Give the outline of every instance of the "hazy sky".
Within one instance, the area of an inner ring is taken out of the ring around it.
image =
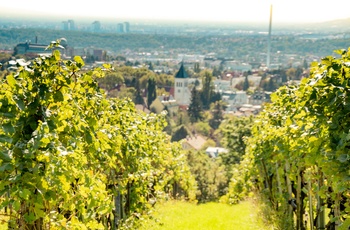
[[[36,15],[41,15],[62,16],[62,19],[76,19],[73,17],[87,16],[93,19],[103,17],[112,17],[116,19],[151,19],[182,20],[223,21],[264,22],[268,21],[269,15],[269,6],[273,2],[273,21],[277,23],[288,22],[319,22],[338,19],[350,18],[350,0],[255,0],[178,0],[174,1],[166,0],[121,0],[117,1],[105,0],[99,0],[95,1],[87,0],[83,1],[77,0],[61,0],[57,1],[37,0],[1,0],[0,7],[0,15],[10,16],[23,15],[28,13]]]

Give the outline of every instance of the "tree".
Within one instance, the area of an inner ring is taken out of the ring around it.
[[[172,141],[179,141],[187,137],[188,135],[189,137],[189,134],[187,130],[184,125],[181,125],[173,134],[171,140]]]
[[[212,107],[211,111],[212,115],[212,117],[209,121],[209,125],[210,125],[212,129],[216,130],[220,125],[223,119],[223,113],[225,109],[226,106],[224,105],[222,101],[217,101]]]
[[[153,64],[154,63],[150,62],[148,64],[148,69],[152,71],[154,70]]]
[[[199,62],[196,62],[194,65],[194,71],[195,73],[199,73],[200,71],[200,67]]]
[[[249,88],[250,84],[249,83],[248,76],[245,76],[245,79],[243,85],[243,91],[247,91]]]
[[[188,110],[188,114],[192,123],[193,123],[203,119],[202,111],[202,103],[200,99],[200,94],[197,90],[195,86],[192,88],[191,97],[191,101]]]
[[[135,84],[135,88],[136,92],[135,93],[135,98],[134,102],[135,104],[139,104],[144,105],[144,101],[141,91],[139,81],[140,80],[136,80]]]
[[[289,68],[286,72],[286,73],[288,80],[295,80],[296,78],[296,69],[294,68]]]
[[[253,117],[233,117],[224,121],[219,128],[223,136],[221,143],[224,147],[228,149],[228,152],[220,154],[223,163],[226,167],[227,171],[226,172],[229,179],[232,175],[232,167],[236,164],[240,163],[241,160],[245,153],[246,149],[246,145],[245,140],[251,136],[251,128],[253,124]]]
[[[115,88],[115,87],[124,83],[124,79],[122,75],[118,72],[111,72],[113,73],[109,73],[103,78],[98,79],[98,84],[99,82],[100,87],[108,91]]]
[[[211,99],[213,94],[214,88],[213,82],[212,79],[212,74],[208,71],[207,70],[202,73],[202,83],[203,87],[200,93],[201,97],[202,105],[203,105],[203,109],[209,109],[210,107]]]
[[[220,77],[221,73],[221,72],[215,65],[213,68],[212,75],[215,77]]]
[[[154,77],[150,77],[148,80],[147,89],[147,105],[150,110],[150,107],[152,103],[156,98],[157,97],[156,86],[156,82]]]
[[[221,163],[219,158],[214,160],[207,155],[204,151],[189,151],[187,155],[190,168],[191,171],[194,176],[197,183],[197,187],[198,191],[196,195],[196,199],[201,203],[212,201],[217,201],[220,197],[220,196],[224,195],[227,189],[227,179],[224,172],[226,168]]]
[[[305,70],[309,68],[309,67],[308,63],[306,59],[304,59],[303,62],[303,69],[305,69]]]

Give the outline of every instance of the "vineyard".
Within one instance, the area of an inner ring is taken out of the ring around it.
[[[338,57],[327,56],[318,63],[312,63],[310,77],[302,80],[300,85],[283,86],[272,97],[272,103],[266,105],[264,110],[255,120],[252,130],[252,135],[248,138],[245,158],[238,167],[247,173],[230,183],[231,199],[241,192],[240,187],[245,186],[258,192],[275,213],[275,218],[281,229],[349,229],[350,223],[350,205],[349,201],[350,175],[350,152],[350,50],[337,50]]]
[[[166,114],[146,114],[135,109],[135,105],[128,99],[107,98],[104,91],[99,88],[98,81],[111,71],[111,66],[105,64],[100,68],[83,72],[84,61],[79,56],[71,60],[63,60],[58,50],[53,50],[51,57],[38,57],[29,65],[19,66],[16,73],[12,72],[0,81],[0,226],[11,229],[137,229],[144,216],[150,217],[154,207],[165,198],[180,198],[184,200],[195,200],[200,193],[203,202],[212,201],[221,196],[220,202],[235,204],[254,194],[269,207],[270,220],[279,229],[287,230],[292,229],[349,229],[350,225],[350,153],[350,50],[336,50],[336,57],[328,56],[311,65],[310,77],[302,79],[301,84],[284,86],[271,95],[272,102],[264,106],[264,110],[255,117],[236,118],[222,122],[219,130],[227,148],[235,150],[233,154],[223,155],[215,162],[205,154],[185,153],[178,142],[171,142],[171,137],[164,132],[166,125]],[[230,182],[226,192],[226,176]]]
[[[99,88],[96,80],[108,72],[109,65],[87,72],[80,71],[84,64],[80,57],[75,57],[73,61],[61,59],[60,54],[56,49],[50,57],[41,57],[34,60],[32,66],[20,66],[18,72],[9,75],[1,82],[0,97],[0,172],[0,224],[11,229],[98,229],[135,228],[138,218],[146,214],[158,199],[175,194],[192,200],[194,183],[179,144],[170,142],[170,138],[162,131],[166,122],[163,115],[147,115],[136,111],[132,102],[127,100],[106,99],[105,94]]]

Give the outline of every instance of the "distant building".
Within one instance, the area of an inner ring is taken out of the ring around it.
[[[86,50],[84,48],[80,47],[74,47],[72,54],[69,55],[72,56],[79,56],[83,57],[86,56]]]
[[[48,45],[34,43],[26,42],[24,43],[20,43],[15,46],[14,51],[15,54],[26,54],[30,53],[35,54],[45,54],[52,53],[52,51],[51,49],[47,49]],[[58,49],[62,52],[60,53],[64,53],[64,49],[60,48],[56,48]]]
[[[271,102],[271,97],[270,99],[271,92],[257,91],[252,94],[249,99],[249,104],[256,105],[262,105],[263,103],[267,103]]]
[[[219,156],[219,154],[224,153],[228,153],[228,150],[224,148],[218,147],[208,147],[205,151],[208,156],[212,158],[215,158]]]
[[[230,91],[224,91],[226,92],[222,92],[222,101],[226,103],[227,105],[226,112],[235,112],[239,110],[239,108],[248,103],[248,97],[245,91],[236,91],[238,92]]]
[[[75,29],[75,24],[74,20],[70,20],[72,19],[68,20],[69,30],[75,30],[76,28]]]
[[[124,28],[124,24],[122,23],[118,23],[117,26],[117,33],[124,33],[125,32]]]
[[[180,106],[183,105],[187,106],[190,104],[191,98],[191,91],[195,84],[200,84],[199,80],[194,78],[190,78],[185,70],[183,63],[182,62],[179,71],[176,73],[175,78],[175,86],[174,95],[175,99]]]
[[[75,25],[74,20],[70,20],[66,21],[62,21],[62,30],[66,31],[71,30],[75,30]]]
[[[128,22],[124,22],[124,27],[125,33],[129,33],[130,31],[130,23]]]
[[[69,30],[68,21],[62,21],[62,30],[67,31]]]
[[[151,111],[155,113],[159,114],[165,110],[169,113],[170,116],[176,116],[176,115],[178,111],[179,107],[175,99],[170,95],[171,96],[161,95],[163,96],[158,96],[152,103],[150,107]]]
[[[250,71],[252,70],[252,66],[250,64],[246,63],[242,63],[235,61],[225,61],[224,66],[225,64],[226,69],[228,69],[232,71],[236,71],[245,72]]]
[[[101,30],[101,23],[98,21],[94,21],[92,24],[92,31],[95,32],[100,32]]]
[[[260,87],[262,76],[260,76],[253,74],[255,75],[249,75],[248,77],[248,81],[254,85],[252,85],[250,86],[256,88]]]
[[[200,135],[195,134],[194,136],[189,136],[181,141],[182,147],[183,149],[188,150],[195,149],[193,150],[198,150],[198,151],[202,149],[204,145],[207,141],[206,138]]]
[[[231,85],[231,81],[227,80],[215,79],[214,82],[214,89],[216,92],[220,92],[232,90]]]
[[[101,49],[94,49],[93,52],[93,54],[95,61],[103,61],[103,50]]]

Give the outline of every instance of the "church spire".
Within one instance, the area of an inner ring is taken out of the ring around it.
[[[179,71],[176,73],[175,78],[189,78],[189,77],[186,71],[185,70],[183,63],[183,62],[182,60],[181,65]]]

